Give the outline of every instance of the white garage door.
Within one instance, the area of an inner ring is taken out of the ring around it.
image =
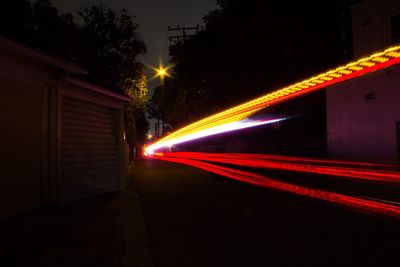
[[[106,192],[114,191],[119,188],[119,181],[118,148],[116,129],[116,112],[114,109],[67,97],[63,97],[62,102],[61,152],[61,158],[59,192],[59,199],[60,203],[70,202]]]

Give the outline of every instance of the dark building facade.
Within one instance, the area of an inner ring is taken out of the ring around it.
[[[76,74],[84,75],[86,71],[78,66],[34,50],[1,37],[0,42],[0,138],[1,142],[0,157],[1,166],[0,177],[0,217],[6,217],[36,210],[46,206],[56,205],[119,189],[127,170],[126,144],[123,133],[123,107],[131,99],[72,77]]]
[[[327,88],[326,100],[327,110],[327,133],[328,155],[337,158],[388,163],[400,162],[400,66],[396,65],[338,85]],[[395,45],[400,45],[400,1],[394,0],[364,0],[354,6],[352,12],[354,58],[357,59]]]

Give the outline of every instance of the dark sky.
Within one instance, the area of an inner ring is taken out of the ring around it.
[[[100,0],[52,0],[53,4],[62,12],[68,12],[73,13],[80,8],[87,5],[101,3],[111,7],[117,10],[123,8],[127,9],[130,14],[136,16],[136,21],[139,25],[139,31],[147,46],[148,51],[142,61],[146,64],[154,66],[158,66],[160,60],[166,64],[168,60],[168,33],[167,29],[168,25],[174,26],[178,25],[185,26],[194,26],[202,23],[202,17],[210,11],[216,8],[215,4],[215,0]],[[157,81],[153,81],[148,85],[151,89],[157,85]]]

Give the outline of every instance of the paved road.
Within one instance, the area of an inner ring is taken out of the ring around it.
[[[156,266],[335,266],[400,266],[399,254],[400,244],[400,222],[387,221],[354,212],[320,202],[245,184],[189,167],[153,160],[135,162],[136,170],[131,182],[139,194],[149,237],[153,256]]]
[[[131,191],[118,192],[120,193],[107,194],[83,200],[57,208],[47,209],[10,218],[0,221],[0,267],[28,267],[32,266],[45,267],[87,267],[92,266],[99,267],[122,266],[154,267],[149,249],[147,236],[140,207],[137,200],[137,195]]]

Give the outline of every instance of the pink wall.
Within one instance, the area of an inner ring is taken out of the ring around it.
[[[400,66],[395,66],[385,71],[381,71],[331,87],[327,89],[327,122],[328,144],[328,154],[333,157],[356,160],[386,162],[398,162],[398,154],[396,128],[396,122],[400,122]],[[365,100],[365,94],[375,93],[375,99]]]

